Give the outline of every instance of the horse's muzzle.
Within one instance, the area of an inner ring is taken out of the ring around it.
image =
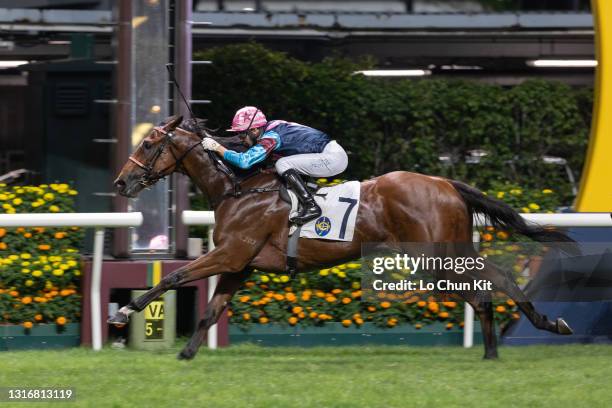
[[[133,189],[128,188],[126,181],[120,178],[118,178],[114,181],[114,185],[117,192],[121,195],[127,197],[133,197],[136,195],[129,191]]]

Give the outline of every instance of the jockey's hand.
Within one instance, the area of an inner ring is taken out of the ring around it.
[[[203,139],[201,143],[205,150],[216,151],[218,151],[220,146],[221,146],[218,142],[213,139],[209,137],[207,137]]]

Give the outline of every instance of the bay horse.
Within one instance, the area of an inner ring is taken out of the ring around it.
[[[220,274],[219,282],[203,318],[188,343],[178,355],[178,359],[190,359],[195,356],[209,329],[219,318],[234,294],[255,269],[271,272],[285,272],[289,205],[279,196],[280,178],[272,172],[257,171],[243,177],[238,176],[213,153],[204,150],[201,145],[202,136],[212,137],[226,147],[236,150],[245,149],[238,137],[215,137],[210,130],[200,131],[195,119],[184,121],[175,115],[155,127],[143,139],[123,167],[113,185],[122,196],[134,197],[143,189],[174,172],[186,174],[207,197],[215,211],[214,249],[163,278],[158,285],[120,309],[107,323],[120,325],[127,324],[130,313],[142,311],[147,305],[168,290],[177,288],[189,282]],[[403,171],[396,171],[361,182],[361,197],[353,240],[346,242],[299,238],[298,247],[298,267],[300,271],[332,266],[361,257],[361,243],[378,242],[393,245],[405,242],[428,243],[472,243],[473,214],[477,212],[485,215],[494,226],[544,242],[572,241],[561,232],[527,224],[510,206],[458,181]],[[520,309],[536,328],[560,334],[571,334],[572,330],[562,318],[553,321],[538,313],[511,278],[492,264],[483,270],[474,272],[471,278],[486,279],[516,302]],[[495,336],[492,304],[482,292],[457,292],[471,305],[481,322],[486,359],[497,358],[497,341]],[[456,280],[467,278],[454,273]]]

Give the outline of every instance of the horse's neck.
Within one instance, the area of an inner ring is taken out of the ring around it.
[[[189,155],[184,161],[184,167],[188,175],[193,182],[207,197],[210,202],[217,202],[226,192],[230,192],[233,187],[229,178],[224,174],[218,171],[212,160],[209,158],[207,153],[195,152]]]
[[[219,203],[225,195],[233,193],[233,185],[229,177],[225,174],[218,170],[213,161],[208,157],[207,153],[189,154],[184,162],[184,166],[187,174],[196,185],[207,197],[211,203]],[[278,178],[274,174],[266,173],[261,173],[244,179],[240,184],[242,189],[260,187],[269,187],[279,182]]]

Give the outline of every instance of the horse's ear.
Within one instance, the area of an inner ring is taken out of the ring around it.
[[[183,119],[183,115],[174,115],[176,116],[172,116],[164,127],[165,130],[169,131],[173,130],[182,123]]]

